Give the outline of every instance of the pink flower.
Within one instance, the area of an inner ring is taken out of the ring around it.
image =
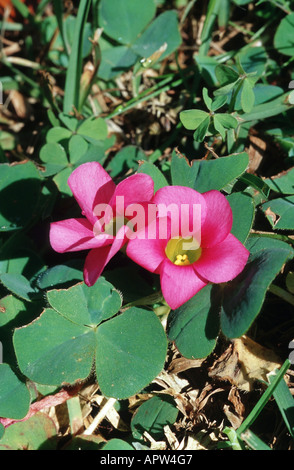
[[[53,249],[60,253],[84,250],[90,250],[86,258],[84,268],[84,281],[89,286],[94,284],[111,258],[124,246],[131,230],[127,224],[129,220],[125,216],[125,209],[139,204],[143,206],[151,200],[154,194],[154,183],[150,176],[143,174],[135,174],[122,181],[116,186],[112,179],[98,162],[90,162],[81,165],[69,176],[68,183],[72,192],[82,211],[83,218],[73,218],[51,223],[50,230],[50,242]]]
[[[144,233],[128,242],[126,254],[135,262],[149,271],[159,274],[162,293],[169,306],[174,310],[187,301],[208,283],[223,283],[232,280],[243,270],[248,259],[249,252],[237,238],[231,234],[232,222],[232,213],[229,203],[223,194],[214,190],[201,194],[190,188],[177,186],[168,186],[158,190],[153,199],[158,209],[158,215],[145,229]],[[170,214],[161,209],[165,207],[171,208]],[[197,209],[195,214],[193,207]]]

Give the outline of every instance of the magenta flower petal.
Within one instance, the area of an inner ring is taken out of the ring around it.
[[[80,218],[74,219],[75,218],[51,223],[49,236],[51,245],[54,250],[60,253],[77,251],[96,248],[111,243],[112,237],[103,234],[101,237],[94,237],[92,224],[86,218]]]
[[[116,187],[110,202],[110,206],[116,207],[117,197],[123,197],[124,204],[123,209],[132,204],[138,204],[142,202],[150,202],[154,194],[154,183],[152,178],[149,175],[141,173],[143,174],[137,174],[130,176],[119,183]]]
[[[197,234],[199,230],[204,222],[207,213],[206,202],[204,196],[191,188],[179,186],[167,186],[158,190],[153,198],[153,202],[158,206],[159,216],[164,217],[168,216],[172,219],[173,232],[172,236],[187,236],[193,232]],[[174,228],[178,220],[180,230],[176,234]],[[194,226],[197,230],[192,230]]]
[[[212,247],[202,248],[201,257],[193,266],[197,274],[213,283],[221,283],[230,281],[236,277],[244,268],[247,262],[250,253],[238,239],[234,235],[229,234],[224,241]]]
[[[186,302],[207,284],[207,282],[199,277],[193,268],[193,265],[185,266],[177,266],[167,259],[163,262],[160,270],[161,274],[160,278],[163,297],[172,309],[176,309]]]
[[[229,203],[223,194],[216,190],[212,190],[203,194],[207,207],[207,212],[205,220],[202,226],[201,235],[201,246],[206,247],[215,245],[223,241],[227,237],[231,230],[233,221],[232,211]]]
[[[84,270],[84,280],[87,285],[90,286],[94,285],[97,280],[100,276],[102,272],[107,264],[112,258],[123,246],[127,242],[126,235],[127,230],[126,227],[121,227],[116,237],[113,241],[111,245],[105,246],[98,248],[92,249],[88,254],[85,261]]]
[[[74,196],[82,210],[83,215],[94,225],[98,218],[94,215],[96,204],[109,203],[109,202],[115,190],[115,184],[108,174],[98,162],[90,162],[81,165],[74,170],[68,179],[68,183]]]
[[[151,272],[157,273],[159,267],[166,257],[165,252],[166,240],[159,239],[158,232],[158,219],[152,221],[146,229],[140,233],[136,234],[136,238],[129,240],[126,250],[127,256],[139,265]]]

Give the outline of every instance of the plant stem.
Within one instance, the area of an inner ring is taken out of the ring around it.
[[[271,284],[270,288],[269,286],[269,291],[282,299],[290,304],[294,306],[294,295],[293,295],[280,287],[274,284]]]

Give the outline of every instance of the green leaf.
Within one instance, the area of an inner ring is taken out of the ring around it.
[[[61,288],[70,287],[66,284],[75,284],[78,282],[83,280],[83,272],[81,266],[77,263],[69,262],[62,265],[56,265],[42,272],[39,276],[37,280],[37,285],[39,289],[44,289]]]
[[[126,145],[119,151],[115,155],[110,162],[107,167],[107,171],[114,177],[118,176],[121,172],[126,172],[130,169],[137,169],[138,165],[139,165],[139,161],[145,161],[146,157],[145,153],[138,147],[133,145]]]
[[[165,333],[161,324],[157,316],[152,312],[141,308],[131,307],[122,314],[103,323],[98,327],[97,334],[96,369],[97,377],[102,393],[107,396],[122,399],[137,393],[151,382],[161,371],[164,365],[167,349],[167,342]]]
[[[225,129],[222,124],[218,117],[218,114],[215,114],[213,118],[213,124],[216,130],[217,131],[218,131],[221,136],[224,141],[226,137],[226,133]]]
[[[74,133],[75,133],[79,124],[79,120],[75,117],[71,115],[66,114],[61,112],[58,115],[59,120],[65,125],[67,129]],[[56,126],[60,126],[57,124],[53,125]]]
[[[51,309],[46,309],[38,319],[26,326],[15,330],[13,338],[14,346],[19,367],[23,374],[35,382],[46,385],[54,385],[58,386],[64,383],[70,383],[87,378],[92,368],[95,349],[95,334],[93,329],[86,326],[78,325],[69,321]]]
[[[4,418],[21,419],[25,417],[29,410],[30,400],[30,394],[25,384],[21,381],[18,378],[11,369],[8,364],[0,364],[0,416]]]
[[[44,262],[37,252],[35,247],[31,239],[23,233],[19,231],[12,236],[6,243],[2,245],[0,252],[1,252],[0,267],[0,274],[6,273],[13,274],[21,274],[30,280],[40,273],[44,270]]]
[[[210,116],[209,116],[203,121],[202,121],[195,131],[193,135],[194,140],[198,141],[196,142],[201,142],[205,139],[210,123]]]
[[[294,56],[294,46],[293,42],[294,28],[294,13],[290,13],[283,18],[275,32],[274,41],[274,45],[277,50],[282,54],[289,56]]]
[[[197,129],[199,125],[209,117],[209,113],[206,112],[201,110],[195,109],[191,110],[186,110],[181,112],[180,115],[180,119],[184,127],[189,130],[193,130]]]
[[[154,192],[155,192],[159,189],[165,186],[168,186],[168,183],[165,177],[158,167],[153,164],[154,163],[148,162],[143,162],[143,163],[139,165],[138,170],[137,172],[147,174],[153,179],[154,183]]]
[[[86,379],[90,374],[95,358],[96,373],[101,391],[104,395],[119,398],[126,398],[138,392],[156,377],[163,367],[167,350],[167,342],[164,330],[158,318],[153,312],[133,307],[121,314],[94,327],[83,324],[87,314],[63,316],[52,309],[45,309],[41,316],[25,327],[17,328],[14,333],[13,342],[19,368],[29,379],[39,384],[59,386],[65,383],[71,384],[77,381]],[[92,296],[88,301],[88,311],[95,317],[100,307],[100,297]],[[54,304],[60,308],[60,303],[54,297]],[[62,309],[71,307],[63,304]],[[77,322],[71,321],[70,317]]]
[[[73,165],[77,164],[81,159],[86,152],[87,152],[89,145],[85,139],[81,136],[77,134],[75,134],[70,138],[69,143],[69,155],[70,163]]]
[[[5,428],[1,422],[0,424],[0,441],[3,437],[5,432]]]
[[[60,193],[66,194],[68,196],[72,196],[72,192],[68,184],[68,179],[71,174],[73,170],[73,167],[66,167],[53,177],[53,180],[57,187]]]
[[[57,126],[52,128],[47,132],[46,137],[46,141],[48,144],[51,143],[59,143],[62,145],[67,143],[68,139],[72,136],[72,132],[70,130],[63,127],[62,127]]]
[[[226,96],[217,96],[213,101],[211,110],[214,112],[226,104],[228,97]]]
[[[131,425],[132,434],[134,439],[143,439],[143,434],[146,430],[155,440],[160,440],[164,435],[164,426],[170,426],[174,424],[178,415],[178,411],[174,399],[170,395],[160,394],[144,402],[136,411],[132,418]]]
[[[239,81],[241,79],[238,79],[238,80],[232,83],[228,83],[228,84],[221,87],[214,91],[214,96],[218,97],[222,96],[226,96],[230,94]]]
[[[268,288],[277,275],[280,271],[285,262],[293,256],[293,251],[288,244],[275,240],[263,238],[264,239],[250,238],[247,243],[247,247],[251,253],[247,264],[240,275],[223,287],[223,298],[221,314],[221,327],[222,331],[227,337],[232,338],[239,337],[246,333],[253,322],[261,310]]]
[[[97,74],[100,78],[106,81],[110,80],[129,69],[134,65],[139,58],[137,54],[131,49],[126,45],[118,46],[114,47],[110,44],[108,47],[102,50],[102,56],[100,65]]]
[[[178,15],[176,11],[170,10],[171,11],[166,11],[160,14],[142,34],[132,46],[132,50],[141,57],[147,58],[157,51],[166,43],[167,45],[166,49],[160,56],[160,60],[162,60],[173,52],[180,46],[182,39],[179,30],[178,19]],[[140,2],[140,9],[142,9],[142,5]]]
[[[133,43],[137,37],[153,18],[156,12],[156,8],[154,0],[147,0],[142,3],[135,0],[101,0],[99,7],[99,25],[107,35],[119,42],[124,44]]]
[[[277,230],[294,230],[294,196],[287,196],[287,197],[275,199],[270,201],[266,203],[261,206],[268,220],[273,228]]]
[[[239,75],[237,71],[233,68],[229,66],[222,64],[220,64],[216,66],[215,70],[215,74],[219,82],[219,83],[222,87],[229,84],[235,84],[235,82],[239,79]]]
[[[111,317],[117,313],[121,307],[122,301],[119,293],[115,290],[113,286],[102,277],[90,288],[82,282],[68,289],[52,290],[47,292],[47,297],[50,304],[56,311],[69,320],[80,325],[95,326]]]
[[[234,154],[214,160],[194,160],[190,166],[185,158],[181,158],[174,152],[172,159],[171,168],[172,184],[191,187],[200,192],[208,191],[213,189],[220,190],[235,179],[244,173],[249,163],[249,158],[246,153]]]
[[[112,451],[123,450],[130,451],[130,450],[134,451],[134,448],[127,442],[117,438],[112,438],[104,445],[102,450],[105,451]]]
[[[233,213],[233,227],[232,225],[231,233],[243,243],[247,240],[254,220],[255,211],[255,207],[253,199],[250,195],[244,193],[239,192],[233,193],[226,197],[229,202]]]
[[[281,176],[277,177],[267,178],[264,180],[267,185],[274,191],[278,193],[288,194],[290,195],[294,194],[294,168],[291,168],[291,169],[282,174]]]
[[[17,422],[7,428],[3,437],[0,442],[0,450],[46,450],[56,450],[57,446],[57,431],[52,419],[46,414],[40,412],[25,421]]]
[[[40,314],[40,310],[42,307],[39,302],[27,302],[22,300],[11,294],[4,297],[0,300],[0,340],[3,347],[3,362],[10,364],[12,367],[17,368],[14,349],[12,343],[12,336],[14,329],[33,320],[36,316]]]
[[[266,68],[266,64],[268,60],[268,56],[266,51],[264,47],[260,46],[257,48],[255,44],[244,48],[243,50],[239,52],[236,58],[242,64],[242,68],[246,74],[255,73],[257,77],[264,74]]]
[[[204,358],[212,352],[216,344],[216,338],[219,332],[219,300],[214,290],[212,285],[208,285],[199,291],[194,297],[177,309],[169,313],[168,320],[167,331],[169,339],[174,342],[181,355],[188,358]]]
[[[47,177],[56,174],[68,165],[68,161],[66,153],[64,149],[60,144],[55,142],[45,144],[40,151],[40,158],[43,163],[45,163],[45,171],[41,171],[42,176]]]
[[[209,97],[207,88],[204,87],[202,91],[204,101],[206,106],[210,111],[212,110],[212,106],[213,100]]]
[[[102,118],[91,117],[81,122],[77,129],[77,134],[83,137],[90,142],[94,142],[98,140],[103,140],[107,138],[108,132],[107,125],[104,119]]]
[[[290,109],[291,107],[288,100],[289,93],[286,93],[273,100],[266,102],[254,107],[251,112],[242,114],[240,117],[244,123],[257,120],[263,120],[268,118],[274,116],[278,115]]]
[[[15,273],[5,273],[0,275],[0,281],[8,290],[12,292],[19,297],[25,300],[29,301],[34,299],[37,295],[37,291],[32,287],[30,283],[23,275]]]
[[[252,195],[255,197],[259,197],[263,199],[263,200],[267,200],[269,198],[270,192],[270,188],[266,182],[266,181],[262,179],[254,174],[248,173],[244,173],[240,178],[240,182],[243,184],[247,187],[247,191],[251,191]],[[256,191],[261,194],[258,196],[256,196]]]
[[[251,112],[254,106],[255,100],[255,95],[253,89],[253,87],[248,78],[244,78],[242,87],[241,96],[241,104],[243,111],[247,113]]]
[[[19,229],[25,226],[35,216],[41,191],[41,181],[39,173],[35,166],[32,162],[25,162],[11,165],[7,164],[0,164],[0,231],[9,231]]]
[[[229,114],[225,113],[217,113],[216,115],[215,113],[214,120],[217,116],[217,119],[222,126],[226,129],[236,129],[236,128],[238,125],[238,120],[233,116]]]

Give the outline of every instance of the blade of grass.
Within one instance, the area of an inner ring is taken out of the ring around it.
[[[242,438],[247,445],[254,450],[260,451],[271,450],[273,450],[272,449],[250,430],[247,430],[246,432],[242,434]]]
[[[289,360],[287,359],[279,370],[276,371],[272,376],[273,380],[268,386],[266,390],[263,394],[260,399],[255,406],[248,416],[243,422],[236,432],[240,438],[242,434],[246,432],[255,421],[263,409],[274,392],[276,388],[282,379],[289,368],[291,364]]]
[[[228,24],[230,16],[231,8],[231,4],[230,0],[220,0],[220,5],[218,13],[218,24],[220,28],[226,28]]]
[[[236,450],[241,451],[239,450],[244,450],[244,445],[241,440],[237,433],[233,428],[227,427],[225,429],[224,427],[223,433],[227,435],[229,439],[230,443],[230,447],[232,450]]]
[[[294,439],[294,399],[285,381],[286,380],[281,380],[273,393],[275,400],[290,434]],[[270,383],[274,380],[274,377],[268,376]]]
[[[27,6],[19,0],[12,0],[12,3],[13,5],[23,17],[29,20],[33,20],[33,17],[30,12]]]
[[[65,52],[69,55],[70,55],[70,49],[65,37],[63,23],[63,3],[58,0],[53,0],[53,7],[57,21],[59,29]]]
[[[69,59],[69,63],[66,75],[65,90],[63,109],[64,113],[69,113],[74,108],[78,109],[79,103],[80,81],[82,70],[82,48],[83,44],[82,40],[85,26],[87,19],[91,3],[91,0],[81,0],[79,7],[76,21],[75,34],[71,52]]]
[[[271,284],[270,288],[269,286],[269,291],[281,298],[285,301],[289,303],[290,305],[294,306],[294,295],[293,295],[289,292],[274,284]]]
[[[208,53],[212,36],[212,33],[215,22],[219,12],[221,2],[218,0],[210,0],[207,13],[204,24],[203,30],[201,36],[201,45],[199,49],[199,55],[204,56]]]

